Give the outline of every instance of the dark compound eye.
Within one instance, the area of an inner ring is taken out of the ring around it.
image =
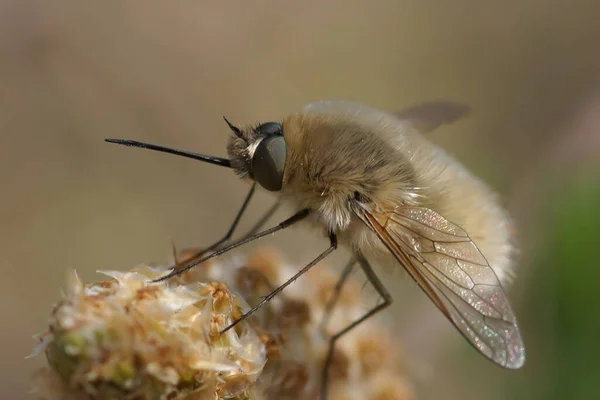
[[[271,191],[281,191],[286,159],[287,149],[284,137],[281,135],[270,135],[261,140],[255,150],[252,160],[251,169],[255,180],[265,189]]]
[[[283,135],[283,129],[281,124],[276,122],[268,122],[260,125],[255,129],[255,132],[260,133],[266,135]]]

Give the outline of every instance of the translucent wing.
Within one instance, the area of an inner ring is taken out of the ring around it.
[[[386,124],[403,125],[410,124],[420,132],[425,133],[432,131],[444,124],[448,124],[464,117],[469,111],[469,107],[462,103],[443,100],[425,102],[393,113],[389,113],[358,103],[341,100],[322,100],[304,106],[304,112],[313,113],[340,115],[357,118],[364,122],[374,124]]]
[[[430,132],[442,125],[452,123],[466,116],[469,112],[469,108],[466,104],[450,101],[441,100],[437,101],[430,101],[407,108],[394,113],[395,116],[402,120],[408,120],[422,133]]]
[[[428,208],[410,207],[401,206],[390,210],[366,209],[361,218],[379,237],[396,258],[442,311],[475,348],[492,361],[506,368],[515,369],[522,367],[525,360],[525,350],[517,322],[506,295],[496,275],[482,254],[464,230]]]

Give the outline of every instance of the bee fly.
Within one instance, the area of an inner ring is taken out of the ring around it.
[[[212,252],[174,270],[156,281],[165,280],[241,245],[302,222],[315,228],[329,240],[329,246],[293,277],[266,297],[257,305],[224,330],[228,330],[253,313],[292,282],[343,244],[354,256],[342,275],[338,290],[356,262],[384,301],[331,338],[322,378],[322,399],[326,395],[328,368],[336,341],[360,323],[392,303],[392,297],[373,270],[367,258],[389,268],[403,267],[439,309],[468,341],[484,356],[502,367],[516,370],[525,363],[525,350],[517,321],[501,283],[510,272],[513,247],[510,236],[507,217],[491,190],[443,150],[426,139],[423,133],[460,117],[466,110],[460,105],[447,102],[426,103],[394,115],[362,105],[345,101],[329,100],[309,104],[301,112],[288,116],[280,122],[267,122],[257,126],[237,127],[225,119],[231,131],[227,147],[228,159],[215,157],[128,140],[106,138],[108,142],[166,152],[230,168],[241,178],[253,181],[249,193],[226,236],[207,249]],[[254,192],[256,184],[278,196],[278,201],[259,222],[250,234],[236,242],[223,246],[231,237]],[[278,225],[259,232],[261,226],[281,202],[293,207],[296,212]],[[330,311],[335,301],[335,295],[327,307]]]

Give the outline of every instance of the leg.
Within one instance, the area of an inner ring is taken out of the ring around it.
[[[188,265],[181,269],[173,271],[162,277],[151,281],[153,282],[158,282],[163,281],[180,274],[212,258],[216,257],[247,243],[276,232],[286,228],[294,224],[307,217],[310,211],[309,209],[304,209],[297,212],[291,217],[285,220],[276,226],[255,234],[251,236],[238,241],[208,255]]]
[[[274,297],[298,278],[309,270],[315,265],[326,257],[337,248],[337,238],[335,234],[330,234],[330,245],[328,249],[323,252],[291,278],[268,295],[257,305],[243,315],[236,321],[231,324],[222,331],[221,334],[226,332],[251,315]]]
[[[198,250],[198,248],[194,249],[195,254],[180,262],[176,262],[176,266],[170,267],[175,270],[178,266],[191,263],[200,258],[205,253],[216,250],[230,239],[234,232],[238,222],[248,203],[252,193],[249,193],[246,199],[228,232],[222,239],[203,249]],[[257,222],[242,238],[243,239],[250,237],[259,231],[278,209],[282,202],[278,199]]]
[[[362,317],[352,323],[341,331],[331,337],[328,351],[324,367],[322,373],[321,400],[325,400],[327,392],[328,374],[329,367],[332,360],[336,341],[361,323],[385,308],[392,304],[393,298],[384,286],[366,259],[361,254],[356,254],[355,256],[365,274],[378,293],[383,299],[383,303],[379,304],[368,312]]]
[[[246,234],[242,236],[242,239],[249,237],[258,232],[280,207],[281,201],[278,199],[263,215]],[[206,252],[215,250],[230,239],[234,232],[235,225],[232,226],[226,235],[220,240],[202,250],[196,250],[199,248],[195,248],[196,254],[195,254],[179,264],[182,264],[190,262],[199,257]],[[237,216],[234,222],[236,225],[239,218]],[[187,251],[193,251],[191,249]]]
[[[350,275],[356,262],[355,258],[353,256],[352,258],[345,267],[340,277],[337,282],[332,295],[328,300],[328,302],[326,305],[324,314],[320,326],[320,331],[324,333],[332,311],[336,304],[340,294],[343,286],[345,282]]]
[[[244,238],[250,237],[260,230],[264,225],[272,216],[278,209],[281,205],[281,201],[279,198],[267,211],[255,224],[243,237]]]
[[[253,195],[256,187],[255,181],[251,186],[251,187],[241,207],[237,213],[235,218],[232,224],[226,234],[220,239],[206,248],[201,250],[196,251],[193,255],[180,262],[175,262],[175,266],[171,267],[171,269],[176,270],[181,265],[191,262],[199,257],[206,252],[215,250],[222,244],[230,239],[234,232]]]

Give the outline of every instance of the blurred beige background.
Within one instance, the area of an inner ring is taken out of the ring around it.
[[[387,1],[216,2],[200,1],[66,1],[2,0],[0,6],[0,245],[2,324],[0,378],[3,398],[22,398],[28,389],[28,375],[41,360],[23,360],[34,344],[30,335],[43,330],[53,303],[57,301],[68,269],[76,268],[84,281],[98,280],[97,269],[125,269],[142,262],[167,260],[171,253],[171,240],[183,247],[208,243],[225,232],[247,190],[229,170],[157,153],[122,148],[102,142],[104,137],[125,137],[222,156],[227,133],[222,114],[236,123],[277,120],[308,102],[324,98],[345,98],[392,110],[434,99],[458,100],[472,106],[471,117],[430,135],[500,191],[523,232],[539,232],[540,223],[533,212],[543,197],[536,189],[540,176],[547,177],[549,165],[598,157],[598,82],[600,67],[600,4],[596,1]],[[398,304],[384,317],[397,326],[398,336],[406,345],[420,398],[489,398],[511,398],[502,388],[528,384],[513,373],[498,369],[472,351],[449,329],[448,349],[441,354],[438,329],[446,330],[447,324],[408,281],[394,290]],[[305,262],[327,243],[292,231],[260,242],[279,244],[294,262]],[[523,235],[524,260],[512,291],[518,312],[528,316],[526,296],[538,278],[527,269],[528,252],[544,240],[537,234]],[[267,208],[273,199],[261,192],[249,211],[253,216]],[[531,339],[530,365],[536,366],[536,342]],[[537,393],[544,390],[533,387],[520,393]],[[340,264],[345,257],[341,255],[329,264]],[[523,321],[524,333],[533,324]],[[534,368],[524,376],[536,376]],[[241,226],[251,226],[249,217]]]

